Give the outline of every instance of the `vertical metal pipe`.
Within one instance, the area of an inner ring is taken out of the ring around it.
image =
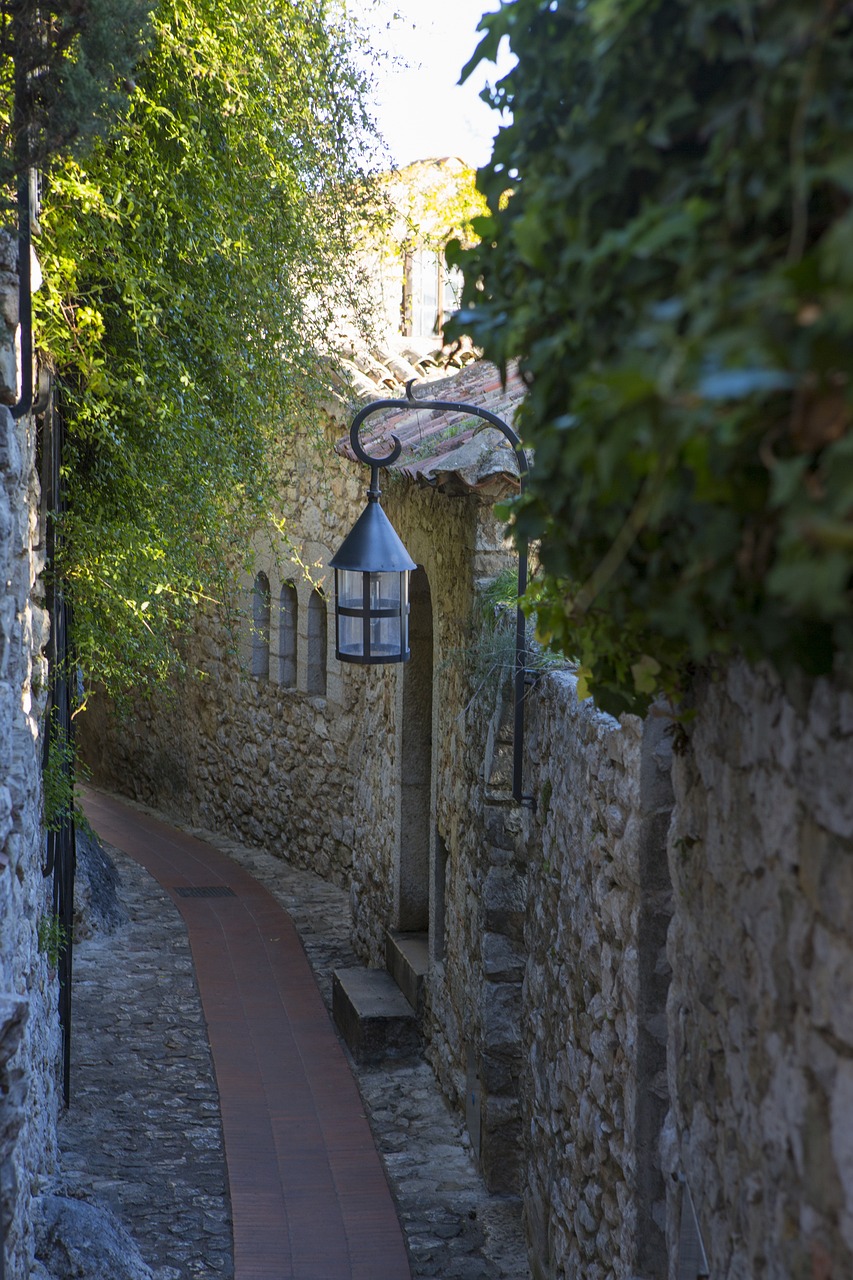
[[[520,604],[518,603],[516,613],[515,680],[514,689],[515,697],[513,747],[513,799],[520,804],[524,803],[522,770],[525,706],[526,658],[526,619]],[[519,598],[526,592],[528,571],[528,550],[526,542],[523,551],[519,551],[518,582],[518,594]]]

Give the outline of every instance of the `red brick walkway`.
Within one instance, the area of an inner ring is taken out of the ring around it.
[[[87,790],[84,809],[97,834],[142,864],[172,896],[188,928],[218,1084],[233,1217],[236,1280],[411,1280],[400,1224],[364,1112],[362,1102],[290,917],[254,878],[216,849],[106,795]],[[179,888],[231,890],[234,896],[180,896]]]

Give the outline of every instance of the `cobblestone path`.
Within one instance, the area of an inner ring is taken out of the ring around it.
[[[133,923],[114,937],[87,940],[76,950],[73,1102],[63,1130],[64,1164],[69,1176],[106,1199],[128,1226],[160,1280],[192,1280],[232,1275],[229,1216],[216,1089],[183,922],[169,897],[134,862],[116,850],[122,881],[121,893]],[[448,1280],[530,1280],[516,1199],[489,1196],[476,1171],[460,1121],[446,1106],[427,1064],[354,1068],[407,1238],[412,1276]],[[200,830],[193,833],[218,847],[263,883],[294,920],[326,1003],[330,1006],[332,969],[356,962],[350,948],[347,893],[268,854]],[[332,1273],[319,1280],[341,1280]]]
[[[121,873],[121,899],[131,921],[114,935],[98,934],[79,943],[74,952],[71,1106],[61,1121],[60,1134],[64,1180],[72,1190],[87,1191],[106,1201],[136,1240],[146,1261],[158,1272],[158,1280],[229,1280],[233,1275],[230,1210],[219,1114],[219,1100],[185,926],[176,908],[155,881],[128,856],[107,846]]]

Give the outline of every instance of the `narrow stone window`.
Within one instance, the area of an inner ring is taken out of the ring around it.
[[[281,685],[287,688],[295,688],[297,679],[297,656],[298,604],[296,588],[292,581],[288,581],[281,587],[280,602],[279,633],[279,678]]]
[[[265,573],[259,572],[254,581],[252,604],[252,659],[251,672],[254,677],[260,680],[268,680],[270,663],[270,625],[271,599],[269,579]]]
[[[325,598],[319,590],[314,590],[310,596],[308,608],[307,649],[307,693],[315,695],[326,695],[327,614]]]

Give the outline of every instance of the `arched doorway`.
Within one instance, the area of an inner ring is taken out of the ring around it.
[[[429,902],[432,769],[433,669],[433,630],[431,594],[426,572],[420,567],[411,574],[410,591],[410,638],[411,658],[403,668],[401,752],[401,817],[399,854],[395,887],[396,929],[408,932],[427,932],[429,925]]]

